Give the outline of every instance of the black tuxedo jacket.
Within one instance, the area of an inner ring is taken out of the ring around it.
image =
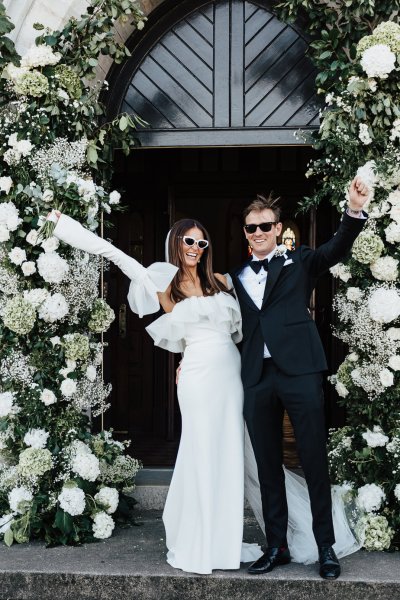
[[[231,273],[236,293],[240,304],[243,322],[242,361],[242,379],[245,388],[256,385],[261,378],[263,363],[264,344],[265,342],[276,366],[287,375],[300,375],[327,370],[325,353],[315,324],[308,309],[311,293],[315,286],[317,277],[342,260],[350,250],[353,243],[365,224],[366,219],[352,218],[345,213],[335,236],[315,250],[303,245],[294,251],[287,253],[288,259],[292,259],[292,263],[285,265],[285,256],[275,257],[270,260],[262,307],[258,309],[240,282],[239,275],[248,262]]]

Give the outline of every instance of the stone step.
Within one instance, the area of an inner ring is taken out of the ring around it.
[[[137,501],[140,510],[162,510],[164,506],[170,482],[172,477],[173,469],[167,468],[148,468],[139,471],[136,478],[136,486],[132,495]]]
[[[316,565],[305,565],[292,564],[275,569],[271,574],[260,576],[250,576],[244,565],[238,571],[216,571],[211,575],[206,576],[184,573],[169,566],[165,560],[165,536],[160,511],[144,511],[141,526],[117,530],[114,536],[108,540],[75,548],[71,547],[61,547],[46,549],[43,544],[37,543],[10,547],[0,546],[0,600],[240,600],[400,600],[400,554],[374,553],[359,552],[342,560],[343,575],[340,579],[330,582],[322,580],[318,575]],[[260,532],[252,517],[246,516],[245,525],[245,541],[261,541]]]

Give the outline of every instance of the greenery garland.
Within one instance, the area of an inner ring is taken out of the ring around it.
[[[120,193],[109,191],[113,150],[117,147],[128,153],[134,142],[135,119],[122,114],[113,122],[99,125],[104,119],[104,108],[98,100],[99,86],[88,85],[94,76],[100,55],[110,56],[116,62],[121,62],[130,52],[115,41],[114,26],[117,20],[130,21],[141,30],[145,19],[134,0],[90,0],[86,14],[79,19],[71,19],[61,31],[49,31],[41,25],[34,26],[41,32],[35,46],[20,58],[6,35],[13,28],[0,2],[0,41],[2,76],[0,80],[0,534],[8,545],[36,538],[43,539],[49,544],[72,544],[110,537],[116,518],[128,512],[129,498],[126,494],[133,486],[139,463],[124,452],[128,444],[113,440],[111,432],[91,434],[88,412],[95,416],[106,410],[110,386],[103,383],[101,375],[102,347],[96,335],[109,327],[114,317],[112,309],[98,297],[99,259],[63,245],[55,238],[40,238],[39,231],[49,208],[60,207],[92,230],[97,228],[101,212],[109,213],[119,205]]]
[[[311,52],[319,71],[317,82],[321,92],[327,92],[319,131],[311,140],[320,157],[310,163],[307,176],[316,178],[316,193],[301,202],[300,209],[306,210],[327,198],[341,213],[347,203],[347,188],[354,174],[358,173],[370,188],[367,226],[354,245],[351,255],[347,261],[332,268],[331,273],[341,281],[334,305],[338,321],[333,333],[348,346],[348,354],[331,381],[336,387],[340,404],[346,408],[347,426],[330,433],[329,458],[332,481],[348,487],[348,494],[355,502],[358,533],[363,546],[369,551],[400,548],[400,270],[400,25],[386,19],[398,17],[400,5],[398,1],[318,2],[314,0],[289,0],[279,4],[277,10],[281,17],[289,20],[305,11],[313,38]]]

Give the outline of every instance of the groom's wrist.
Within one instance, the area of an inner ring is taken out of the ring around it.
[[[352,208],[349,204],[347,208],[347,213],[351,216],[356,217],[360,217],[362,214],[362,210],[359,208]]]

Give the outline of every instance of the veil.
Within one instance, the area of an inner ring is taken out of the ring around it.
[[[305,564],[310,564],[318,561],[318,550],[312,530],[312,519],[308,489],[304,478],[283,467],[285,474],[286,491],[288,506],[288,544],[293,561]],[[357,540],[351,527],[347,512],[348,510],[346,495],[348,490],[341,486],[332,486],[332,511],[336,542],[333,547],[339,558],[355,552],[360,549],[361,543]],[[260,490],[256,462],[250,438],[245,426],[245,495],[263,532],[265,533]]]

